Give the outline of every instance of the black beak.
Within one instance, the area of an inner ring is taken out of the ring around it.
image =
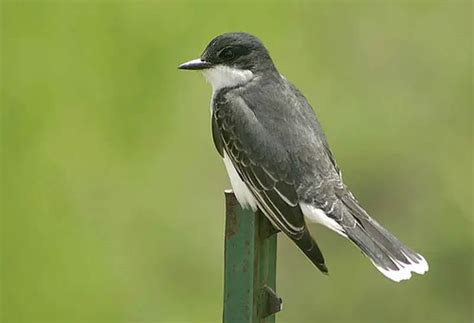
[[[212,65],[210,62],[204,61],[198,58],[182,64],[178,66],[178,69],[189,70],[199,70],[206,69],[212,67]]]

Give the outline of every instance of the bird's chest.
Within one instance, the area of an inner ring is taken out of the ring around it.
[[[219,89],[214,91],[213,91],[211,96],[210,105],[211,117],[215,113],[220,110],[222,110],[222,107],[227,103],[228,103],[229,98],[228,97],[230,93],[231,89]]]
[[[216,149],[221,156],[224,157],[224,144],[222,138],[222,134],[218,126],[217,122],[218,114],[222,114],[224,107],[223,103],[226,102],[225,94],[225,90],[213,91],[210,104],[211,120],[211,128],[213,141]]]

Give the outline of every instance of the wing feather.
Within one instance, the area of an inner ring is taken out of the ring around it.
[[[248,106],[240,91],[222,90],[214,96],[213,109],[213,126],[218,137],[215,141],[221,143],[223,154],[228,156],[238,175],[245,184],[255,199],[257,206],[272,224],[291,238],[300,249],[322,272],[327,273],[328,271],[324,263],[324,258],[317,244],[311,236],[306,226],[305,219],[300,206],[300,197],[298,193],[299,184],[296,178],[300,172],[297,168],[288,150],[288,138],[283,139],[279,128],[267,122],[270,115],[266,113],[258,118],[255,111],[259,109],[269,109],[269,104],[273,105],[273,96],[269,96],[267,92],[258,90],[254,93],[260,93],[261,97],[253,100],[255,107]],[[275,102],[275,108],[281,108],[281,102]]]
[[[288,153],[276,142],[271,140],[248,107],[241,105],[239,109],[230,107],[229,104],[215,106],[213,117],[216,126],[219,131],[223,146],[239,175],[255,197],[264,214],[283,231],[294,239],[298,239],[302,236],[306,229],[303,215],[299,206],[295,187],[291,184],[292,176],[290,171]],[[269,156],[260,152],[265,149],[270,150]],[[278,154],[278,158],[275,158],[275,150]]]

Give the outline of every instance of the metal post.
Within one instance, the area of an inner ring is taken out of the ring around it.
[[[240,207],[232,191],[225,191],[226,205],[225,243],[224,304],[223,323],[258,322],[275,323],[275,313],[281,310],[282,300],[275,294],[276,282],[276,261],[277,231],[260,211],[254,214],[251,210],[245,210]]]

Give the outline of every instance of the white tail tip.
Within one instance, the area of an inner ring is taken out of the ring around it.
[[[409,262],[408,264],[395,259],[392,259],[397,266],[397,270],[386,269],[378,266],[372,262],[375,266],[383,275],[392,280],[396,282],[400,282],[401,281],[410,279],[412,275],[411,273],[413,272],[421,275],[425,273],[429,270],[428,264],[424,257],[419,254],[417,254],[418,259],[417,262],[411,261],[409,257],[406,257]],[[404,253],[405,257],[407,255]]]

